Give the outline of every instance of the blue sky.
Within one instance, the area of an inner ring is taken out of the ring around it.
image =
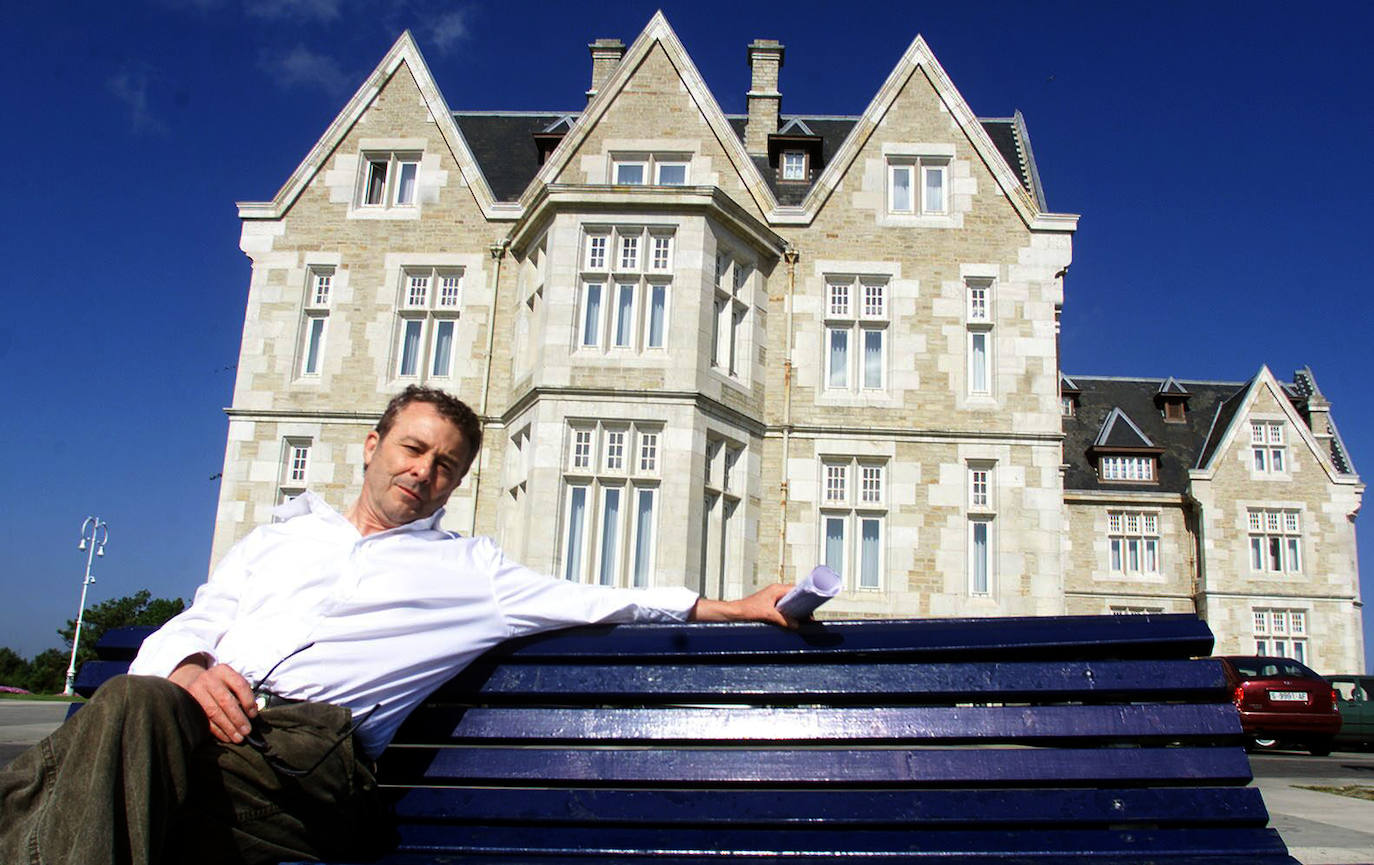
[[[588,41],[605,35],[632,41],[660,4],[318,0],[128,0],[10,5],[0,43],[2,144],[11,178],[0,230],[7,316],[0,320],[0,442],[9,458],[0,480],[0,642],[28,655],[60,643],[54,629],[75,614],[84,559],[75,546],[83,517],[96,513],[112,525],[107,556],[97,566],[91,602],[150,588],[155,594],[189,596],[205,576],[248,279],[233,202],[270,199],[402,29],[411,28],[451,108],[578,110],[589,79]],[[1328,398],[1357,468],[1374,477],[1374,403],[1365,323],[1374,318],[1363,252],[1374,230],[1367,180],[1374,76],[1364,61],[1374,5],[1331,1],[1295,11],[1283,3],[876,2],[756,4],[701,0],[660,5],[727,113],[742,112],[749,79],[744,46],[754,38],[778,38],[788,47],[782,74],[783,113],[861,113],[915,34],[922,33],[976,114],[1025,114],[1051,210],[1082,213],[1063,321],[1063,364],[1069,373],[1245,380],[1267,363],[1281,379],[1309,364]],[[1365,596],[1374,586],[1374,527],[1361,525]]]

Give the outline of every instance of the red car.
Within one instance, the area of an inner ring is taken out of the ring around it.
[[[1331,753],[1333,740],[1342,723],[1332,686],[1323,678],[1302,664],[1287,658],[1247,656],[1219,657],[1233,691],[1243,730],[1249,735],[1251,748],[1268,749],[1284,744],[1302,746],[1318,757]]]

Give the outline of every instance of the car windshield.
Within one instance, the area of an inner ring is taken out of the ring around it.
[[[1238,658],[1231,661],[1242,678],[1253,679],[1292,677],[1299,678],[1319,678],[1315,673],[1296,661],[1274,658]]]

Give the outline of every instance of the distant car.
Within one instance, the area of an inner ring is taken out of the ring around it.
[[[1374,745],[1374,676],[1339,674],[1325,677],[1337,694],[1337,704],[1343,720],[1342,727],[1336,737],[1337,744],[1369,748]]]
[[[1250,748],[1267,749],[1283,745],[1303,747],[1319,757],[1331,753],[1335,735],[1341,730],[1342,719],[1331,684],[1303,664],[1288,658],[1248,656],[1229,656],[1220,658],[1233,691],[1243,730],[1250,736]]]

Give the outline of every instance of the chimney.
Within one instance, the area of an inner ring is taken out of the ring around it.
[[[625,46],[619,38],[600,38],[588,45],[592,58],[592,76],[590,89],[586,92],[588,104],[592,101],[605,83],[615,71],[625,52]]]
[[[781,96],[778,86],[780,70],[783,64],[784,46],[776,40],[757,39],[747,46],[749,64],[751,68],[751,87],[747,94],[748,116],[745,134],[745,144],[747,152],[754,155],[767,155],[767,137],[778,131]]]

